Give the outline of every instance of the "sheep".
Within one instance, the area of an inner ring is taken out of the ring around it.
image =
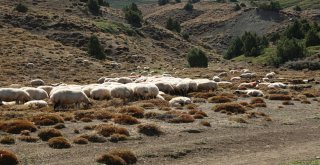
[[[253,88],[258,84],[255,82],[252,82],[248,83],[241,83],[238,87],[238,89],[245,88]]]
[[[229,80],[233,82],[236,81],[240,81],[241,79],[241,77],[233,77]]]
[[[222,81],[221,80],[219,76],[214,76],[213,79],[213,81],[218,82]]]
[[[53,86],[39,86],[36,88],[41,89],[42,89],[46,91],[48,95],[49,95],[51,91],[53,88]]]
[[[39,108],[48,107],[48,103],[46,101],[42,100],[31,100],[33,101],[29,101],[23,104],[27,106],[30,108]]]
[[[12,101],[16,101],[17,104],[22,103],[24,103],[31,100],[31,98],[29,94],[25,91],[20,89],[10,88],[0,88],[0,103],[2,103],[2,101],[10,102]]]
[[[256,97],[263,97],[264,95],[262,91],[260,90],[250,89],[248,90],[237,90],[233,93],[238,94],[246,94],[247,96]]]
[[[226,72],[222,72],[218,74],[218,77],[224,77],[228,76],[228,73]]]
[[[278,82],[274,83],[272,83],[268,85],[268,88],[286,88],[287,86],[288,85]]]
[[[98,100],[109,99],[111,97],[109,89],[107,87],[103,87],[100,86],[93,88],[90,92],[91,99],[92,98],[96,100]]]
[[[40,79],[33,79],[35,80],[31,80],[30,83],[31,85],[35,87],[45,85],[44,81]]]
[[[275,78],[273,77],[277,74],[274,72],[269,72],[271,73],[267,73],[265,77],[270,79]]]
[[[157,82],[154,84],[158,87],[159,91],[160,91],[170,94],[174,92],[174,89],[171,84],[163,82]]]
[[[250,70],[248,69],[242,69],[241,72],[244,73],[250,73]]]
[[[82,90],[87,96],[88,97],[90,97],[90,93],[92,90],[94,88],[100,85],[101,84],[90,84],[88,85],[83,87]],[[102,86],[104,84],[103,82]]]
[[[108,86],[108,88],[110,92],[110,94],[112,98],[120,98],[125,100],[126,99],[130,99],[133,93],[132,89],[131,89],[124,85],[112,85]]]
[[[182,81],[178,82],[177,84],[175,84],[174,88],[176,93],[178,93],[182,95],[188,94],[187,93],[189,89],[189,83],[186,81]]]
[[[84,92],[80,90],[66,89],[61,89],[56,91],[51,95],[50,100],[52,103],[54,107],[54,109],[55,111],[58,107],[63,106],[69,105],[76,104],[77,107],[79,107],[81,103],[84,103],[85,107],[92,105],[91,101],[89,99],[85,94]]]
[[[186,97],[174,97],[176,98],[172,98],[169,102],[170,105],[173,106],[182,106],[187,104],[191,104],[192,102],[190,98]]]
[[[256,73],[243,73],[239,76],[242,78],[255,78],[256,77]]]
[[[134,82],[131,80],[133,79],[131,79],[127,77],[121,77],[116,81],[119,83],[125,84],[130,83]]]
[[[98,79],[98,83],[102,84],[103,83],[105,82],[106,77],[102,77]]]
[[[256,88],[261,89],[262,88],[266,88],[271,84],[269,83],[261,83],[257,84]]]
[[[35,64],[34,66],[34,63],[27,63],[26,67],[31,69],[34,68]]]
[[[27,87],[23,87],[25,88],[20,88],[23,90],[27,92],[33,101],[34,100],[43,100],[49,97],[47,92],[45,90],[37,88]]]
[[[151,67],[143,67],[144,70],[148,70],[149,72],[150,68]]]
[[[205,91],[214,90],[218,88],[218,86],[216,82],[208,80],[209,79],[195,79],[195,80],[197,83],[197,91]]]
[[[154,98],[159,94],[159,90],[157,86],[155,84],[145,83],[139,83],[141,84],[136,84],[133,88],[133,92],[136,97],[144,99],[153,98]]]
[[[237,70],[236,70],[230,70],[229,73],[232,74],[236,74],[241,72]]]
[[[217,82],[218,86],[219,87],[226,88],[230,87],[229,88],[233,86],[234,85],[230,82],[226,81],[220,81],[222,82]]]

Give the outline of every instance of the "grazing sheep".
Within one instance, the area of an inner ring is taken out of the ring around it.
[[[269,72],[271,73],[267,73],[265,77],[271,79],[275,77],[276,73],[274,72]]]
[[[24,104],[25,105],[26,105],[30,108],[39,108],[48,107],[48,103],[46,101],[42,100],[31,100],[33,101],[29,101]]]
[[[48,95],[49,95],[53,88],[53,86],[39,86],[36,88],[41,89],[42,89],[46,91]]]
[[[228,76],[228,73],[226,72],[222,72],[218,74],[218,77],[224,77]]]
[[[262,88],[266,88],[271,84],[269,83],[261,83],[257,84],[256,88],[261,89]]]
[[[106,87],[104,87],[98,86],[94,88],[90,91],[90,94],[91,98],[96,99],[94,100],[98,100],[109,99],[111,97],[109,89]]]
[[[20,88],[23,90],[27,92],[33,101],[34,100],[43,100],[49,97],[47,92],[45,90],[37,88],[27,87],[23,87],[25,88]]]
[[[239,76],[242,78],[255,78],[256,77],[256,73],[243,73]]]
[[[164,92],[168,94],[172,94],[174,91],[174,89],[171,84],[163,82],[157,82],[154,84],[158,87],[159,91],[160,91]]]
[[[240,81],[241,79],[241,77],[233,77],[229,80],[233,82],[236,81]]]
[[[101,84],[91,84],[84,86],[82,89],[82,91],[88,96],[86,97],[90,97],[90,93],[92,90],[94,88],[100,85]]]
[[[125,84],[130,83],[134,82],[131,80],[133,79],[131,79],[128,77],[121,77],[116,81],[119,83]]]
[[[218,88],[218,84],[216,82],[208,80],[209,79],[196,79],[193,81],[196,81],[197,85],[197,89],[198,87],[197,91],[205,91],[214,90]]]
[[[176,84],[175,84],[174,88],[176,93],[178,93],[182,95],[186,95],[189,89],[189,83],[187,81],[183,81],[183,80],[181,81]]]
[[[155,97],[159,94],[159,90],[158,88],[155,84],[147,83],[138,83],[140,84],[136,84],[133,88],[133,91],[134,95],[140,99],[142,99],[157,98]]]
[[[26,67],[31,69],[34,68],[35,64],[34,66],[34,63],[27,63]]]
[[[2,103],[2,101],[9,102],[16,101],[17,104],[22,103],[24,103],[31,100],[31,98],[27,92],[23,90],[19,89],[11,88],[0,88],[0,103]]]
[[[268,85],[268,88],[286,88],[287,86],[288,85],[278,82],[274,83],[272,83]]]
[[[222,81],[221,80],[219,76],[214,76],[213,79],[213,81],[218,82]]]
[[[237,90],[233,93],[238,94],[246,94],[247,96],[256,97],[263,97],[264,95],[262,91],[260,90],[251,89],[249,90]]]
[[[250,73],[250,70],[248,69],[242,69],[241,72],[244,73]]]
[[[176,98],[172,98],[169,102],[170,105],[173,106],[182,106],[187,104],[191,104],[192,102],[190,98],[184,97],[174,97]]]
[[[238,87],[239,89],[244,88],[254,88],[257,84],[257,82],[252,82],[248,83],[241,83]]]
[[[65,89],[61,89],[59,90],[58,90],[53,93],[52,94],[50,98],[50,99],[53,104],[54,108],[55,111],[58,107],[63,106],[65,106],[69,105],[76,104],[77,107],[80,107],[80,103],[84,103],[85,106],[89,106],[92,105],[92,104],[89,99],[85,94],[85,93],[80,90]]]
[[[102,77],[98,79],[98,83],[102,84],[103,83],[105,82],[106,77]]]
[[[108,88],[110,92],[111,97],[114,98],[120,98],[125,100],[126,99],[130,99],[133,93],[132,89],[131,89],[128,87],[124,85],[111,85],[109,86],[108,87]]]
[[[30,83],[31,85],[37,87],[37,86],[41,86],[45,85],[44,81],[40,79],[33,79],[35,80],[31,80]]]
[[[232,74],[237,74],[241,72],[237,70],[236,70],[230,70],[229,73]]]

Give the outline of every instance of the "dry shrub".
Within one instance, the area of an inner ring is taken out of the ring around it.
[[[234,121],[238,123],[248,123],[246,120],[240,117],[233,117],[228,120],[233,121]]]
[[[93,132],[93,133],[81,135],[80,137],[84,138],[91,142],[96,143],[102,143],[106,142],[106,139],[104,137],[100,136],[96,133]]]
[[[71,145],[65,138],[61,137],[54,137],[50,139],[49,139],[48,143],[51,148],[58,149],[70,148],[71,146]]]
[[[120,108],[121,109],[117,112],[124,114],[125,114],[138,118],[143,118],[144,116],[144,109],[142,107],[136,106],[127,106]]]
[[[160,128],[160,127],[154,124],[142,124],[138,126],[138,132],[148,136],[161,136],[159,135],[163,134],[163,132]]]
[[[226,113],[230,112],[231,113],[239,114],[240,112],[240,114],[245,113],[246,109],[245,107],[238,103],[233,103],[233,102],[231,103],[225,103],[214,106],[213,109],[215,112],[219,112],[223,113],[225,111]]]
[[[208,97],[208,102],[211,103],[224,103],[231,102],[233,101],[229,98],[225,96],[214,96],[209,98]]]
[[[29,121],[25,120],[21,120],[15,119],[14,120],[2,121],[0,123],[0,130],[5,132],[15,134],[19,134],[24,130],[28,130],[32,132],[35,132],[37,129],[35,125]]]
[[[282,102],[282,105],[294,105],[294,103],[290,101],[286,101]]]
[[[189,111],[188,114],[193,115],[194,115],[199,111],[197,110],[193,109]]]
[[[189,123],[194,122],[194,119],[191,115],[187,114],[183,114],[179,116],[169,120],[170,123]]]
[[[123,141],[127,140],[127,136],[123,134],[121,134],[115,133],[117,134],[112,134],[110,138],[110,141],[113,142]]]
[[[205,117],[199,114],[195,114],[193,117],[195,119],[203,119]]]
[[[60,124],[57,124],[53,127],[56,129],[62,129],[67,127],[62,123],[58,123]]]
[[[257,104],[258,102],[258,104],[262,103],[266,103],[265,102],[263,98],[254,97],[256,98],[252,98],[250,102],[250,104]]]
[[[142,103],[138,103],[137,105],[145,109],[153,109],[157,107],[152,103],[144,102],[143,102]]]
[[[17,138],[21,141],[32,143],[34,143],[38,141],[40,139],[38,137],[26,136],[20,136]]]
[[[186,108],[191,110],[195,110],[199,107],[195,104],[188,104],[184,106],[186,107]]]
[[[159,110],[164,111],[168,111],[172,110],[171,107],[162,107],[160,108],[159,109]]]
[[[310,104],[312,103],[308,100],[304,100],[300,102],[303,104]]]
[[[73,143],[82,145],[87,144],[89,143],[88,139],[81,137],[77,137],[73,139]]]
[[[30,136],[30,133],[32,133],[28,130],[24,130],[20,132],[20,135],[29,136]]]
[[[36,116],[32,118],[32,122],[33,122],[37,125],[45,126],[54,125],[58,123],[64,123],[64,121],[62,117],[58,115],[50,114],[46,114],[42,115]]]
[[[168,107],[170,106],[168,101],[160,99],[151,99],[149,100],[144,100],[140,102],[145,103],[150,103],[155,106],[159,108]]]
[[[173,96],[168,94],[163,94],[165,95],[160,95],[167,101],[169,101],[173,98],[177,96]]]
[[[82,128],[85,130],[92,130],[97,126],[93,125],[87,125]]]
[[[188,94],[189,97],[200,98],[207,99],[211,97],[216,96],[216,93],[212,92],[193,92]]]
[[[137,158],[134,153],[126,149],[114,149],[116,150],[112,150],[107,153],[109,154],[121,157],[127,164],[135,164],[137,162]]]
[[[279,109],[285,108],[282,106],[278,106]]]
[[[82,120],[80,119],[84,118],[94,119],[94,111],[82,110],[78,111],[77,110],[74,114],[75,119],[78,120]]]
[[[92,122],[92,119],[87,117],[85,117],[80,119],[82,120],[80,121],[84,122],[89,123],[87,122]]]
[[[144,117],[148,119],[154,119],[158,117],[160,114],[161,116],[161,113],[153,112],[148,112],[144,114]]]
[[[320,95],[320,91],[319,91],[316,89],[310,89],[305,91],[304,90],[303,95],[304,95],[309,98],[314,97],[319,97]]]
[[[266,103],[255,103],[257,104],[253,104],[252,106],[257,107],[267,107]]]
[[[99,120],[103,120],[108,119],[106,120],[111,119],[114,115],[114,113],[107,111],[98,111],[94,113],[95,118]]]
[[[107,101],[106,103],[101,106],[104,107],[104,108],[112,106],[117,107],[124,106],[125,104],[124,100],[123,100],[119,98],[112,98],[112,99]]]
[[[98,163],[109,165],[124,165],[128,164],[120,157],[115,155],[110,154],[106,153],[108,154],[104,154],[98,157],[96,160]]]
[[[201,121],[200,124],[207,127],[211,127],[211,124],[207,121]]]
[[[265,116],[264,119],[266,121],[272,121],[271,117],[267,116]]]
[[[208,101],[206,99],[202,98],[192,98],[192,102],[195,103],[205,103]]]
[[[110,124],[101,124],[97,126],[96,125],[95,131],[96,129],[97,133],[105,137],[108,137],[114,134],[122,134],[128,136],[130,136],[129,132],[126,128],[122,127],[118,127],[114,125]]]
[[[38,136],[41,140],[46,141],[47,141],[52,138],[54,137],[58,137],[62,136],[62,133],[58,130],[54,128],[47,128],[40,130],[38,134]]]
[[[3,165],[17,165],[19,163],[18,159],[16,155],[10,151],[4,150],[0,150],[0,164]]]
[[[0,143],[3,144],[10,144],[8,145],[12,144],[15,144],[15,139],[11,136],[7,136],[9,135],[5,136],[2,136],[0,139]]]
[[[290,92],[287,90],[283,90],[279,89],[281,90],[276,89],[278,90],[272,89],[274,90],[269,90],[268,93],[271,94],[276,94],[289,95]]]
[[[202,115],[204,117],[208,117],[208,115],[204,112],[201,110],[197,112],[196,111],[195,115]]]
[[[63,119],[65,121],[69,121],[73,120],[73,115],[71,114],[63,113],[65,114],[60,114],[60,115]]]
[[[282,94],[270,94],[269,96],[269,100],[291,100],[291,96]]]
[[[79,134],[81,132],[77,129],[75,129],[72,131],[76,134]]]
[[[130,125],[139,124],[140,122],[134,117],[128,115],[122,114],[114,118],[114,122],[120,124],[126,125]]]

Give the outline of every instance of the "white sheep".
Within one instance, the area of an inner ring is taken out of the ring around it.
[[[69,105],[76,104],[77,107],[80,107],[80,104],[83,103],[86,107],[92,105],[92,104],[89,99],[85,94],[84,92],[80,90],[65,89],[61,89],[56,91],[51,95],[50,99],[54,107],[54,110],[61,106],[65,106]]]
[[[229,80],[233,82],[236,81],[240,81],[241,79],[241,77],[233,77]]]
[[[125,84],[130,83],[132,83],[133,82],[131,78],[127,77],[121,77],[116,81],[119,83]]]
[[[44,90],[39,88],[27,87],[23,87],[25,88],[20,88],[23,90],[27,92],[33,101],[34,100],[43,100],[49,97],[47,92]]]
[[[31,98],[27,92],[23,90],[19,89],[11,88],[0,88],[0,103],[2,103],[2,101],[9,102],[16,101],[17,104],[22,103],[24,103],[31,100]]]
[[[106,87],[96,86],[98,87],[93,88],[90,92],[91,99],[92,98],[96,100],[98,100],[109,99],[111,97],[110,92],[110,90]]]
[[[33,101],[29,101],[24,104],[25,105],[29,107],[30,108],[39,108],[48,107],[48,103],[46,101],[42,100],[31,100]]]
[[[49,95],[51,91],[53,88],[53,86],[39,86],[36,88],[41,89],[42,89],[46,91],[48,95]]]
[[[265,77],[270,79],[275,78],[273,77],[277,74],[274,72],[269,72],[271,73],[267,73]]]
[[[109,86],[108,86],[110,93],[111,97],[114,98],[120,98],[125,100],[126,99],[130,99],[133,93],[132,89],[131,89],[125,85],[111,85]]]
[[[218,82],[222,81],[221,80],[219,76],[214,76],[213,79],[213,81]]]
[[[274,83],[272,83],[268,85],[268,88],[285,88],[288,86],[286,84],[278,82]]]
[[[34,66],[34,63],[27,63],[26,67],[32,69],[30,68],[34,68],[35,64]]]
[[[168,94],[172,94],[174,91],[174,89],[171,84],[164,82],[157,82],[154,84],[158,87],[159,91],[160,91],[164,92]]]
[[[244,73],[250,73],[250,70],[248,69],[242,69],[241,72]]]
[[[247,96],[256,97],[263,97],[264,95],[262,91],[260,90],[250,89],[248,90],[237,90],[233,93],[238,94],[246,94]]]
[[[40,86],[46,85],[45,84],[45,82],[43,80],[39,79],[33,79],[35,80],[31,80],[30,83],[32,86],[37,86],[35,87]]]
[[[136,84],[133,88],[133,91],[134,95],[140,99],[145,99],[154,98],[159,94],[159,90],[157,86],[155,84],[147,83],[138,83],[140,84]]]
[[[243,83],[239,84],[238,88],[240,89],[243,88],[253,88],[258,84],[255,82],[251,82],[249,83]]]
[[[255,78],[256,77],[256,73],[243,73],[239,76],[242,78]]]
[[[169,102],[170,105],[173,106],[182,106],[187,104],[191,104],[192,102],[190,98],[186,97],[174,97],[176,98],[172,98]]]
[[[197,91],[205,91],[214,90],[218,88],[218,84],[216,82],[208,80],[209,79],[195,79],[194,81],[198,82],[197,83],[197,89],[198,87]]]

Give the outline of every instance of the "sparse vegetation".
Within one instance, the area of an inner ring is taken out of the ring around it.
[[[90,38],[88,45],[88,54],[91,56],[101,60],[106,58],[105,54],[98,38],[96,37],[98,36],[92,35]]]
[[[129,24],[133,26],[134,27],[141,27],[142,25],[142,23],[141,23],[143,20],[142,16],[142,12],[140,11],[135,3],[132,3],[132,4],[124,8],[123,10],[125,14],[125,18]]]
[[[112,150],[108,152],[109,154],[121,157],[127,164],[133,164],[137,162],[137,158],[134,153],[129,150],[125,149],[115,149],[117,150]]]
[[[54,137],[50,139],[49,139],[48,143],[51,148],[57,149],[61,149],[70,148],[71,146],[71,145],[65,138],[61,137]]]
[[[179,115],[179,116],[169,120],[170,123],[189,123],[194,122],[194,119],[191,115],[187,114],[181,114],[183,115]]]
[[[188,12],[193,11],[193,4],[189,2],[184,6],[184,10],[188,11],[190,11]]]
[[[17,165],[19,163],[18,159],[16,155],[10,151],[4,150],[0,150],[0,164],[5,165]]]
[[[232,103],[227,103],[219,104],[213,107],[212,109],[216,112],[228,112],[238,114],[245,113],[246,109],[245,107],[238,103],[230,102]]]
[[[110,138],[111,143],[112,142],[116,142],[115,143],[119,141],[123,141],[127,140],[127,136],[123,134],[119,134],[115,133],[117,134],[112,134]]]
[[[269,100],[291,100],[291,96],[282,94],[270,94],[269,96]]]
[[[181,29],[180,24],[178,21],[174,20],[170,17],[167,21],[166,26],[167,29],[173,31],[180,33]]]
[[[11,136],[2,136],[0,139],[0,143],[3,144],[9,144],[7,145],[15,144],[15,139]]]
[[[34,143],[38,141],[40,139],[38,137],[26,136],[24,135],[17,138],[21,141],[22,141],[30,143]]]
[[[200,124],[207,127],[211,127],[211,126],[210,122],[206,121],[201,121]]]
[[[110,124],[101,124],[97,126],[96,125],[95,129],[98,133],[99,134],[105,137],[108,137],[114,134],[122,134],[128,136],[130,135],[129,132],[126,128],[122,127],[118,127],[114,125]]]
[[[128,115],[122,114],[114,118],[114,122],[119,124],[130,125],[141,123],[134,117]]]
[[[160,5],[160,6],[168,4],[170,1],[168,0],[158,0],[158,5]]]
[[[20,134],[22,132],[20,131],[28,130],[32,132],[35,132],[37,130],[36,126],[32,123],[26,120],[21,120],[15,119],[17,120],[1,121],[0,124],[0,130],[1,130],[8,133],[16,134]]]
[[[280,3],[277,1],[271,1],[268,3],[263,3],[259,5],[259,8],[264,10],[279,11],[282,9]]]
[[[190,67],[208,67],[208,59],[205,53],[201,49],[197,48],[192,48],[187,55],[187,60],[189,64]]]
[[[64,121],[62,117],[57,115],[51,114],[48,114],[44,115],[40,115],[33,118],[32,121],[33,122],[37,125],[45,126],[54,125],[58,123],[63,123]]]
[[[28,7],[21,3],[20,3],[16,5],[15,10],[19,12],[26,13],[28,11]]]
[[[214,97],[210,97],[208,100],[209,103],[224,103],[231,102],[233,101],[229,98],[225,96],[212,96]]]
[[[119,111],[119,113],[127,114],[128,115],[138,118],[143,118],[144,116],[144,109],[138,106],[124,106],[126,107],[122,107]]]
[[[320,45],[320,38],[316,31],[312,29],[310,29],[307,34],[306,36],[305,43],[306,47],[314,46],[319,45]]]
[[[99,155],[101,156],[97,157],[96,161],[99,163],[105,164],[109,165],[107,164],[114,165],[125,165],[127,164],[121,157],[107,153],[108,154]]]
[[[88,0],[87,3],[88,8],[91,13],[95,15],[101,14],[100,13],[100,6],[98,1],[96,0]]]
[[[38,134],[38,136],[41,140],[46,141],[47,141],[52,138],[55,137],[61,137],[62,135],[62,134],[59,130],[52,128],[47,128],[40,130]]]
[[[85,138],[81,137],[77,137],[73,139],[73,143],[81,145],[87,144],[90,142]]]
[[[160,127],[154,124],[140,124],[142,125],[138,125],[138,132],[144,134],[148,136],[158,136],[162,134],[163,134],[163,132],[160,128]]]
[[[83,138],[84,138],[93,143],[102,143],[106,142],[106,139],[102,136],[100,136],[96,133],[89,133],[91,134],[86,134],[79,136]]]

